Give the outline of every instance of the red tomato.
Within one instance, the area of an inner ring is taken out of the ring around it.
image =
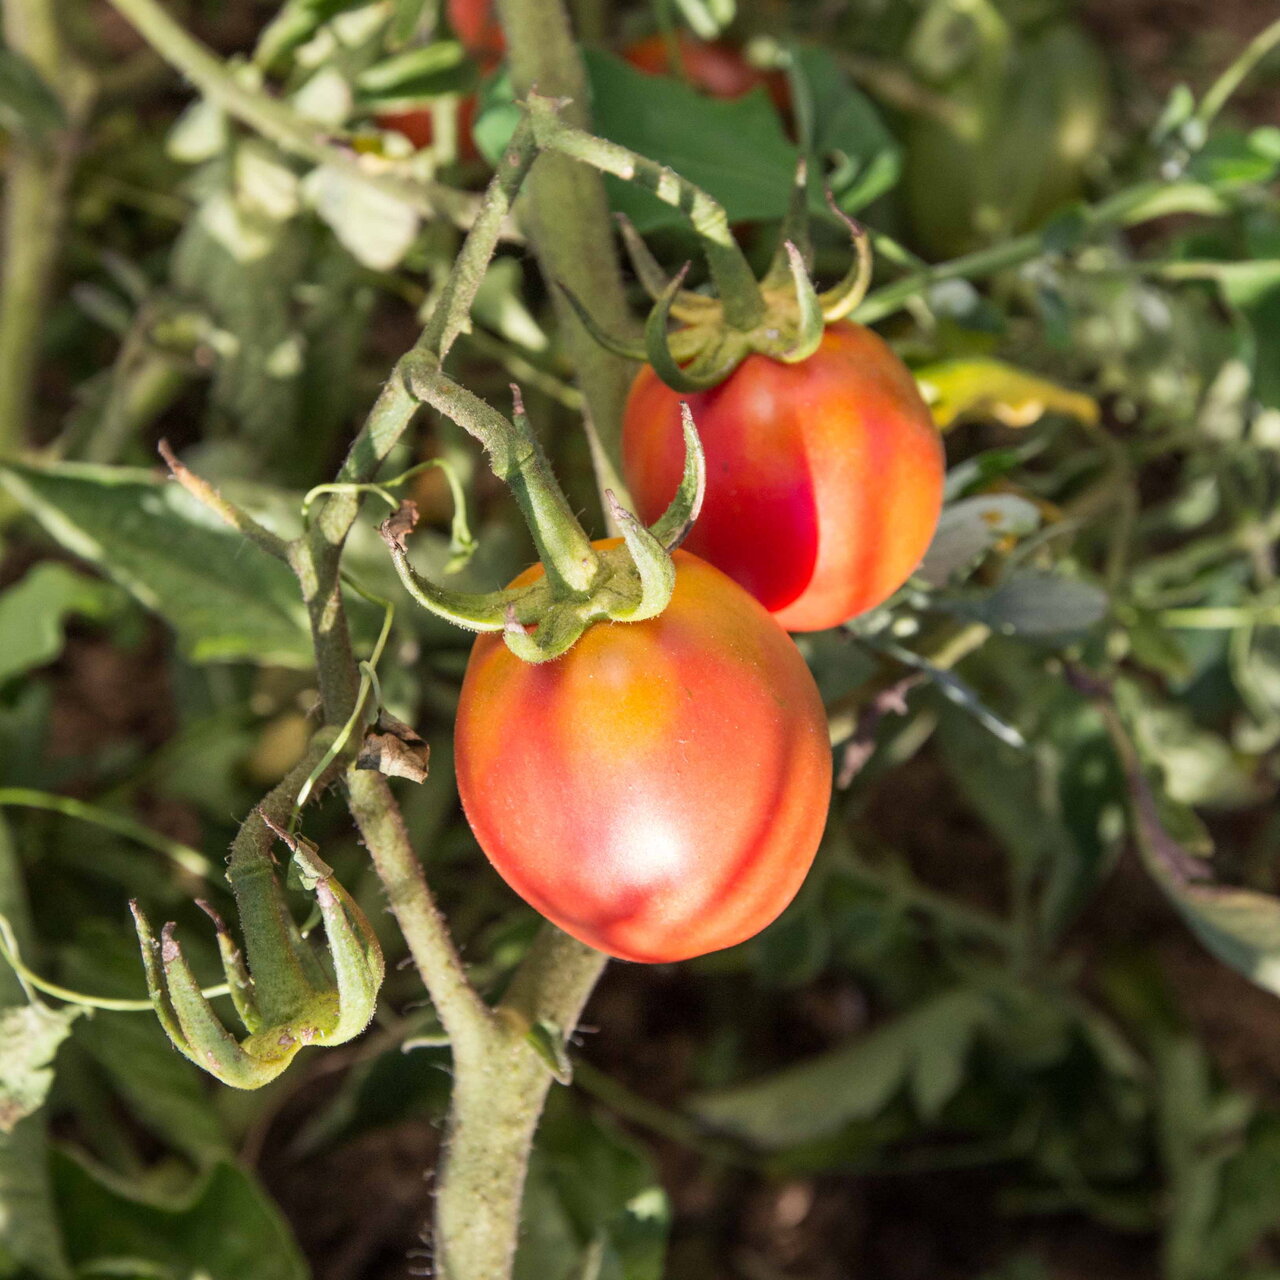
[[[742,96],[758,86],[764,86],[776,104],[785,111],[789,101],[786,77],[751,66],[738,48],[725,42],[702,42],[685,33],[678,35],[678,47],[685,74],[692,86],[713,97],[730,99]],[[666,40],[658,34],[627,46],[622,55],[628,63],[640,70],[652,75],[671,75],[672,71]]]
[[[675,492],[684,462],[679,402],[688,401],[706,453],[708,477],[704,507],[685,545],[747,587],[789,631],[811,631],[834,626],[882,602],[906,580],[929,546],[940,512],[944,461],[939,435],[911,374],[881,338],[865,327],[844,321],[829,327],[816,354],[792,366],[758,354],[750,355],[723,384],[705,393],[682,395],[668,388],[646,364],[632,386],[625,413],[623,439],[624,472],[641,516],[654,521]]]
[[[676,590],[665,612],[650,621],[594,624],[562,658],[535,666],[514,657],[497,634],[482,635],[475,643],[463,683],[456,725],[456,774],[466,817],[489,860],[515,892],[573,937],[614,956],[640,962],[670,962],[725,948],[752,936],[776,918],[797,892],[820,842],[830,798],[831,758],[824,710],[811,674],[794,644],[754,599],[711,565],[678,550]],[[512,585],[537,580],[543,569],[536,564]]]
[[[431,146],[434,138],[434,117],[430,108],[420,107],[401,111],[382,113],[374,117],[378,126],[401,134],[418,150]],[[459,100],[456,117],[457,131],[457,157],[462,160],[474,160],[480,157],[472,133],[478,105],[476,95],[470,94]]]
[[[464,47],[474,55],[485,66],[501,60],[505,52],[505,36],[500,23],[493,12],[493,0],[448,0],[447,11],[450,26]]]

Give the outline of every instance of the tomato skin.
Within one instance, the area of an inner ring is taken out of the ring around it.
[[[494,12],[493,0],[447,0],[446,10],[449,24],[463,46],[484,65],[495,63],[505,55],[505,34]]]
[[[679,402],[688,402],[706,453],[708,479],[704,507],[684,546],[723,570],[756,596],[788,631],[830,628],[879,604],[901,586],[922,558],[934,533],[941,506],[944,459],[939,433],[909,371],[876,333],[847,321],[829,326],[815,355],[792,366],[758,354],[749,355],[724,383],[709,391],[685,396],[669,389],[646,364],[632,386],[623,422],[623,469],[641,518],[656,520],[676,490],[684,461]]]
[[[638,623],[596,623],[564,656],[546,664],[530,665],[513,656],[498,635],[484,634],[475,642],[462,687],[455,734],[457,781],[466,816],[486,856],[512,889],[562,929],[591,946],[626,960],[654,963],[682,960],[736,944],[771,923],[795,895],[813,860],[829,807],[832,769],[825,713],[812,676],[794,644],[755,601],[715,568],[681,550],[676,552],[677,584],[670,604],[658,618]],[[538,565],[515,583],[542,575]]]
[[[731,99],[742,96],[762,85],[779,108],[785,111],[789,105],[789,95],[785,76],[753,67],[736,46],[723,41],[703,42],[682,31],[676,38],[685,74],[693,87],[714,98]],[[628,45],[622,53],[623,58],[634,67],[651,75],[670,75],[672,71],[666,40],[660,33]]]
[[[434,138],[434,115],[427,106],[377,114],[375,121],[380,128],[400,133],[418,150],[431,146]],[[475,143],[472,132],[478,106],[475,94],[468,94],[459,100],[456,116],[457,138],[457,157],[461,160],[477,160],[480,155]]]

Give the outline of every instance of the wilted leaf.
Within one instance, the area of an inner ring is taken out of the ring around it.
[[[1098,403],[1090,397],[996,360],[987,358],[964,358],[943,361],[917,369],[914,374],[939,428],[944,431],[961,419],[989,417],[1013,428],[1029,426],[1049,412],[1061,413],[1088,423],[1097,423],[1099,416]]]
[[[83,1010],[73,1007],[55,1010],[37,1001],[0,1010],[0,1133],[11,1134],[18,1121],[31,1114],[42,1105],[53,1079],[52,1061],[60,1045],[70,1032],[71,1024]]]
[[[194,661],[249,660],[307,669],[313,660],[308,628],[296,581],[286,566],[270,557],[222,523],[179,486],[138,470],[69,464],[45,468],[7,464],[0,467],[0,480],[62,546],[101,568],[146,606],[161,615],[175,630],[186,653]]]
[[[398,265],[413,243],[420,225],[420,216],[411,205],[337,169],[323,165],[312,172],[303,183],[305,193],[318,214],[330,227],[341,244],[363,265],[374,270],[389,270]]]
[[[964,1062],[978,1030],[991,1019],[991,1007],[982,993],[965,988],[939,994],[908,1013],[848,1045],[737,1088],[694,1098],[691,1109],[705,1121],[765,1149],[781,1149],[822,1138],[851,1122],[875,1117],[904,1086],[909,1086],[923,1115],[933,1115],[950,1099],[962,1079]]]
[[[1013,494],[992,494],[963,499],[944,508],[930,546],[915,575],[934,586],[942,586],[954,575],[976,563],[988,550],[1003,539],[1023,537],[1035,531],[1040,525],[1040,510],[1032,503]]]

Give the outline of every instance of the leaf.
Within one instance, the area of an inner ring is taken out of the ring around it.
[[[787,209],[798,152],[784,137],[777,114],[762,89],[730,101],[711,98],[672,78],[647,75],[610,54],[588,49],[584,55],[590,86],[594,132],[674,170],[709,193],[724,206],[730,222],[781,218]],[[612,208],[627,214],[641,233],[670,228],[688,229],[687,215],[633,184],[606,177]]]
[[[42,1280],[69,1280],[70,1276],[53,1207],[47,1165],[47,1149],[42,1116],[34,1115],[19,1122],[11,1133],[0,1132],[0,1259],[0,1275],[33,1273]],[[27,909],[18,863],[5,821],[0,816],[0,913],[10,920],[21,944],[25,942]],[[25,995],[17,976],[0,960],[0,1013],[25,1004]]]
[[[998,633],[1039,639],[1072,637],[1086,631],[1106,617],[1109,601],[1105,592],[1093,584],[1057,573],[1040,570],[1025,570],[1012,573],[988,596],[956,602],[951,608],[984,623]]]
[[[801,136],[810,135],[810,154],[817,159],[811,191],[815,209],[826,209],[818,176],[824,172],[824,162],[835,159],[835,167],[826,180],[841,210],[852,215],[896,185],[902,169],[902,151],[869,100],[857,89],[829,51],[815,46],[797,46],[791,50],[791,86],[797,117],[809,123],[801,128]]]
[[[330,226],[338,240],[361,264],[374,270],[390,270],[401,262],[416,238],[421,218],[412,206],[337,169],[322,165],[307,176],[303,184],[306,195],[322,220]]]
[[[1061,413],[1091,424],[1099,420],[1099,407],[1094,399],[1000,361],[988,358],[960,358],[940,362],[917,369],[914,374],[940,430],[947,430],[958,421],[970,418],[993,418],[1010,428],[1031,426],[1048,412]]]
[[[292,572],[225,525],[176,484],[156,479],[146,471],[75,464],[42,467],[2,464],[0,482],[69,551],[98,566],[148,608],[161,615],[174,629],[185,654],[195,662],[245,660],[308,669],[313,660],[307,621]]]
[[[1023,537],[1035,531],[1040,525],[1040,509],[1027,500],[1012,494],[990,494],[960,500],[944,508],[932,541],[924,559],[914,575],[934,586],[941,586],[958,573],[973,566],[992,547],[1003,540]]]
[[[585,1112],[567,1091],[558,1091],[550,1098],[531,1159],[522,1215],[522,1228],[515,1266],[515,1280],[548,1280],[584,1274],[583,1259],[594,1251],[599,1257],[598,1276],[623,1280],[661,1280],[671,1211],[651,1163],[642,1149],[613,1126]]]
[[[11,1134],[18,1121],[34,1113],[43,1103],[53,1080],[52,1062],[58,1048],[70,1032],[72,1022],[83,1010],[73,1007],[56,1010],[34,1000],[25,1006],[14,1006],[0,1010],[0,1133]]]
[[[43,143],[50,134],[66,126],[66,118],[61,102],[33,64],[21,54],[11,49],[0,48],[0,129],[35,143]]]
[[[96,1173],[65,1152],[55,1152],[53,1167],[55,1193],[72,1258],[79,1274],[156,1277],[173,1280],[307,1280],[308,1269],[280,1213],[248,1172],[228,1162],[218,1163],[180,1199],[144,1199],[103,1174]]]
[[[100,618],[114,603],[114,589],[107,584],[87,577],[63,564],[48,562],[37,565],[0,596],[0,684],[13,676],[53,661],[63,649],[63,622],[71,613]]]
[[[1144,865],[1205,947],[1225,963],[1271,993],[1280,995],[1280,898],[1253,890],[1213,883],[1210,863],[1187,849],[1169,830],[1170,803],[1160,800],[1146,777],[1136,748],[1107,691],[1100,688],[1094,691],[1123,768],[1137,842]]]
[[[819,1139],[854,1121],[870,1119],[880,1112],[901,1089],[909,1086],[923,1115],[934,1115],[952,1097],[962,1078],[964,1065],[977,1031],[991,1019],[991,1007],[982,993],[963,987],[943,993],[850,1044],[743,1086],[694,1098],[690,1107],[703,1121],[766,1149],[778,1150]]]

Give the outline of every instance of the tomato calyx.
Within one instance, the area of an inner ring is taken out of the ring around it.
[[[669,279],[628,219],[617,215],[623,241],[636,276],[654,303],[645,324],[643,344],[631,343],[611,335],[596,322],[582,302],[561,286],[575,312],[600,346],[629,358],[648,362],[666,384],[678,391],[690,393],[707,390],[723,382],[749,354],[758,353],[789,364],[806,360],[819,348],[826,326],[846,317],[865,296],[871,277],[870,245],[866,230],[843,212],[827,192],[830,209],[848,228],[855,253],[848,272],[837,284],[820,293],[813,284],[807,221],[807,170],[803,160],[797,170],[792,202],[772,262],[761,279],[747,282],[712,267],[719,297],[684,289],[689,263]]]
[[[482,593],[450,590],[422,575],[410,562],[405,540],[417,522],[417,508],[409,501],[379,527],[402,583],[419,604],[454,624],[478,632],[501,632],[509,649],[525,662],[542,663],[563,655],[594,623],[640,621],[658,616],[670,601],[676,580],[670,554],[682,543],[700,509],[705,491],[705,460],[688,406],[682,408],[685,460],[681,482],[665,513],[649,527],[621,505],[610,491],[606,495],[623,540],[614,547],[592,546],[552,474],[546,458],[524,412],[519,390],[513,386],[514,412],[509,419],[451,381],[426,359],[410,366],[404,379],[411,394],[448,415],[486,445],[495,474],[509,485],[534,538],[545,572],[535,583]]]

